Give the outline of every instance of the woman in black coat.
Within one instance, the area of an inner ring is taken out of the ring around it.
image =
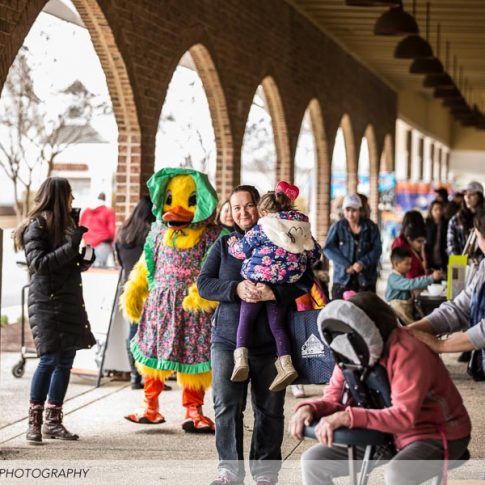
[[[116,254],[123,271],[121,282],[123,284],[126,282],[131,271],[140,258],[142,254],[146,237],[155,218],[152,212],[152,202],[148,196],[144,196],[140,200],[132,213],[119,230],[115,245]],[[127,343],[127,351],[131,369],[131,385],[132,389],[139,389],[143,388],[141,375],[137,371],[130,348],[130,341],[135,336],[138,326],[136,323],[130,322],[129,335]]]
[[[30,393],[29,426],[26,437],[29,442],[42,443],[42,437],[70,440],[79,439],[78,435],[69,432],[62,424],[62,408],[70,377],[70,373],[77,349],[91,348],[96,342],[91,331],[83,299],[81,272],[89,268],[95,256],[86,261],[79,248],[83,233],[88,230],[84,227],[78,227],[71,215],[73,197],[69,183],[66,178],[52,177],[44,181],[36,195],[34,207],[16,231],[15,240],[16,249],[24,249],[31,280],[29,289],[28,306],[29,321],[40,362],[33,376]],[[47,398],[45,422],[41,429],[44,405]]]

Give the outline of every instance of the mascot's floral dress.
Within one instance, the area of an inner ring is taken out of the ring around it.
[[[166,229],[157,227],[151,230],[156,234],[154,249],[154,260],[155,268],[153,285],[144,306],[138,330],[131,347],[136,361],[154,369],[169,370],[187,373],[197,373],[210,371],[211,313],[196,314],[187,312],[182,308],[182,303],[187,294],[187,288],[197,279],[203,259],[209,249],[220,233],[220,227],[210,226],[194,248],[184,249],[164,246],[163,241]]]
[[[205,258],[211,246],[221,234],[221,228],[212,223],[217,204],[217,196],[206,174],[188,168],[163,168],[152,176],[147,183],[156,219],[146,240],[143,256],[135,266],[126,284],[121,299],[126,317],[131,321],[139,322],[137,333],[131,342],[131,349],[138,369],[144,378],[144,407],[124,417],[134,423],[153,424],[163,423],[166,419],[159,411],[159,396],[164,388],[164,381],[175,371],[182,390],[182,404],[186,411],[185,420],[182,425],[184,431],[197,433],[214,432],[214,423],[202,413],[205,391],[210,387],[212,378],[210,361],[211,315],[218,303],[200,298],[195,284]]]

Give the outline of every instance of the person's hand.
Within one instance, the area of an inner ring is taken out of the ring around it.
[[[350,427],[351,421],[349,413],[345,411],[339,411],[320,420],[315,429],[315,433],[316,437],[320,443],[327,446],[331,448],[333,445],[333,434],[335,430],[341,427]]]
[[[346,269],[346,273],[350,274],[354,274],[355,272],[355,270],[353,266],[354,265],[350,266]]]
[[[260,299],[258,300],[261,301],[273,301],[275,300],[275,296],[273,291],[269,285],[262,283],[257,283],[256,286],[257,291],[258,289]]]
[[[443,271],[439,270],[441,269],[436,269],[431,273],[431,277],[433,278],[433,281],[441,281],[443,278]]]
[[[71,244],[74,249],[78,249],[81,242],[82,237],[84,233],[88,232],[88,228],[84,226],[80,226],[76,227],[71,235]]]
[[[404,327],[407,330],[417,330],[431,334],[433,334],[433,328],[431,324],[426,318],[419,320],[408,325]]]
[[[416,338],[427,345],[433,352],[437,353],[441,353],[441,347],[442,341],[433,335],[429,333],[414,329],[410,329],[410,333]]]
[[[255,284],[248,280],[244,280],[237,284],[236,292],[239,298],[249,303],[255,303],[260,301],[260,293]]]
[[[298,408],[297,410],[290,419],[289,426],[289,432],[292,437],[301,440],[304,438],[303,433],[304,427],[308,426],[313,422],[314,412],[312,407],[308,405],[305,405]]]
[[[360,273],[364,268],[363,264],[360,262],[355,262],[352,266],[353,270],[354,268],[355,273]]]
[[[232,237],[228,238],[227,242],[228,246],[231,246],[236,243],[239,239],[237,236],[230,236]]]

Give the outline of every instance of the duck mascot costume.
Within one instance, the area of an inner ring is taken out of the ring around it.
[[[221,233],[221,228],[212,224],[213,217],[217,204],[217,196],[206,175],[195,170],[183,168],[164,168],[153,175],[147,183],[156,219],[146,239],[143,255],[134,268],[125,286],[121,302],[125,314],[130,320],[139,322],[137,333],[131,342],[131,348],[138,370],[144,377],[144,407],[125,417],[134,423],[155,424],[166,422],[159,410],[159,397],[164,387],[164,381],[176,371],[178,383],[182,388],[182,404],[185,409],[185,419],[181,427],[188,433],[213,433],[215,429],[214,423],[202,413],[205,391],[211,384],[210,345],[211,333],[211,315],[217,304],[199,297],[195,284],[207,252]]]

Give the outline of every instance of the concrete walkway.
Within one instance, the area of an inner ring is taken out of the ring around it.
[[[26,374],[18,380],[11,375],[11,368],[19,357],[15,353],[4,353],[1,360],[0,435],[1,452],[0,482],[22,484],[34,483],[137,484],[203,485],[209,483],[216,475],[217,458],[213,435],[187,435],[181,428],[183,413],[181,406],[181,393],[175,382],[173,390],[164,392],[161,398],[161,410],[168,420],[164,425],[135,425],[123,419],[123,415],[141,404],[142,391],[133,391],[126,382],[112,381],[105,377],[101,387],[95,389],[93,379],[73,375],[69,389],[65,409],[65,422],[69,429],[80,434],[81,438],[78,442],[49,441],[37,446],[26,444],[24,436],[27,424],[26,417],[30,379],[37,361],[27,360]],[[456,363],[456,356],[447,356],[447,364],[461,391],[472,418],[474,429],[470,450],[474,459],[485,459],[483,439],[485,432],[485,414],[483,410],[485,383],[474,383],[464,375],[464,365]],[[283,446],[284,465],[280,480],[282,484],[301,484],[299,461],[301,453],[315,443],[311,441],[298,442],[286,435]],[[468,471],[461,478],[483,478],[484,462],[474,461],[469,464]],[[252,425],[252,412],[249,405],[245,427],[245,450],[249,448]],[[298,401],[288,391],[286,407],[287,419]],[[322,390],[320,386],[306,386],[307,395],[319,396]],[[382,473],[375,471],[371,483],[382,483]],[[27,473],[50,475],[49,478],[28,479]],[[213,417],[210,394],[205,409],[207,414]],[[20,477],[5,476],[6,470]],[[246,484],[254,482],[247,478]]]

